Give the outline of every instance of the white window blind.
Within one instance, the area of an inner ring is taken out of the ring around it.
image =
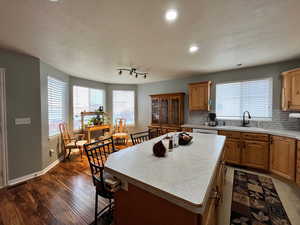
[[[78,86],[74,86],[73,89],[73,128],[77,130],[81,128],[81,112],[93,112],[99,109],[100,106],[103,106],[105,109],[105,91],[101,89],[96,89]],[[86,116],[85,119],[85,123],[87,123],[90,118],[90,117]]]
[[[115,124],[116,119],[123,118],[121,119],[126,119],[127,124],[130,125],[134,125],[135,121],[135,95],[134,91],[120,90],[114,90],[113,93],[113,120]]]
[[[61,81],[49,76],[48,79],[48,114],[49,132],[49,136],[53,136],[59,134],[59,123],[66,122],[66,116],[67,118],[66,111],[66,103],[67,85],[65,82]]]
[[[220,84],[216,84],[216,113],[218,118],[238,119],[241,118],[244,111],[249,111],[253,119],[272,119],[272,78],[268,78],[266,79],[256,80],[239,82]]]

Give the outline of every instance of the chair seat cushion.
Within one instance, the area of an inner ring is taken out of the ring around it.
[[[72,141],[66,145],[66,147],[71,148],[77,148],[76,143],[75,145],[75,141]]]
[[[76,144],[76,145],[81,147],[82,146],[85,144],[87,144],[87,141],[85,140],[79,140],[81,141],[77,141]]]
[[[96,184],[96,189],[99,195],[105,198],[113,198],[113,192],[112,192],[107,188],[106,187],[105,183],[104,185],[104,190],[103,190],[101,182],[101,180],[102,179],[98,178]],[[114,179],[114,177],[110,174],[106,172],[104,172],[103,176],[104,182],[106,181],[104,180],[110,179]]]
[[[130,136],[126,133],[116,133],[112,135],[114,136],[112,137],[120,137],[124,138]]]

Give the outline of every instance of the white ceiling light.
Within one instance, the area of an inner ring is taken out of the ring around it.
[[[60,0],[48,0],[51,2],[58,2]]]
[[[189,49],[190,54],[191,53],[194,53],[198,51],[199,49],[200,48],[196,45],[191,45]]]
[[[169,22],[172,22],[176,20],[178,16],[177,10],[173,9],[169,9],[169,11],[168,9],[165,15],[165,19]]]

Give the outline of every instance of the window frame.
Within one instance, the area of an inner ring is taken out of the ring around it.
[[[254,79],[238,80],[232,81],[220,82],[215,84],[215,112],[218,113],[216,112],[217,108],[217,85],[227,84],[238,83],[255,81],[266,80],[270,80],[271,107],[270,117],[255,117],[251,115],[251,122],[252,121],[272,121],[273,119],[273,112],[274,94],[274,78],[271,76],[265,76],[267,77],[263,77]],[[244,117],[241,115],[239,117],[231,116],[233,117],[219,116],[217,114],[217,119],[222,120],[240,120]],[[249,113],[251,114],[251,112]]]
[[[133,122],[132,124],[128,124],[126,120],[126,126],[129,127],[135,127],[136,125],[136,91],[132,89],[113,89],[111,93],[111,95],[112,99],[111,97],[112,102],[111,100],[112,106],[111,104],[112,108],[112,124],[115,125],[114,112],[114,91],[124,91],[133,92],[134,96],[133,94],[133,108],[134,106],[133,111]]]
[[[62,103],[63,108],[64,120],[60,123],[68,123],[69,118],[68,113],[68,108],[69,106],[65,103],[68,103],[68,95],[69,89],[68,84],[65,80],[58,78],[55,76],[48,75],[47,78],[47,109],[48,113],[47,117],[48,123],[48,138],[50,139],[58,137],[60,135],[60,131],[58,127],[58,132],[52,135],[50,135],[50,127],[49,125],[50,119],[49,112],[50,114],[49,105],[49,78],[55,80],[64,84],[65,92],[63,98],[63,105]]]
[[[72,124],[71,122],[73,130],[73,131],[77,132],[81,130],[81,124],[79,128],[75,128],[74,125],[74,120],[75,122],[74,117],[74,87],[77,87],[90,89],[99,90],[103,91],[103,109],[105,112],[106,108],[106,89],[104,88],[96,88],[88,86],[73,84],[72,87],[72,106],[71,104],[72,112]],[[89,105],[90,103],[90,98],[89,100]],[[81,117],[80,120],[81,122]]]

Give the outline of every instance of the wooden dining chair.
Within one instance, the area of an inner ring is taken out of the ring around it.
[[[92,177],[96,192],[95,193],[95,215],[94,213],[95,221],[94,225],[97,225],[98,218],[108,212],[112,219],[113,211],[112,213],[114,201],[113,200],[114,196],[112,191],[108,189],[105,184],[105,180],[114,178],[111,175],[105,172],[104,171],[104,166],[105,162],[110,154],[116,152],[115,150],[114,143],[112,138],[107,138],[109,139],[99,140],[89,144],[85,144],[84,147],[87,156],[91,171]],[[109,204],[102,209],[98,213],[98,198],[99,196],[105,199],[109,199]]]
[[[82,160],[83,146],[83,145],[87,143],[87,141],[86,140],[82,140],[84,136],[83,134],[79,134],[75,135],[71,133],[67,127],[66,123],[60,123],[59,126],[63,148],[65,153],[64,154],[64,159],[69,159],[71,154],[72,150],[77,149],[81,150],[80,151],[81,157]]]
[[[116,146],[117,145],[119,144],[123,145],[127,145],[128,139],[129,139],[129,135],[126,122],[126,119],[116,119],[115,124],[115,125],[112,136],[114,138]]]
[[[145,132],[140,132],[131,134],[130,137],[131,135],[132,144],[134,145],[139,144],[143,142],[148,141],[150,139],[150,135],[149,131],[143,131]]]
[[[158,137],[162,135],[162,131],[161,128],[149,128],[149,132],[148,130],[149,133],[149,137],[150,139]]]

